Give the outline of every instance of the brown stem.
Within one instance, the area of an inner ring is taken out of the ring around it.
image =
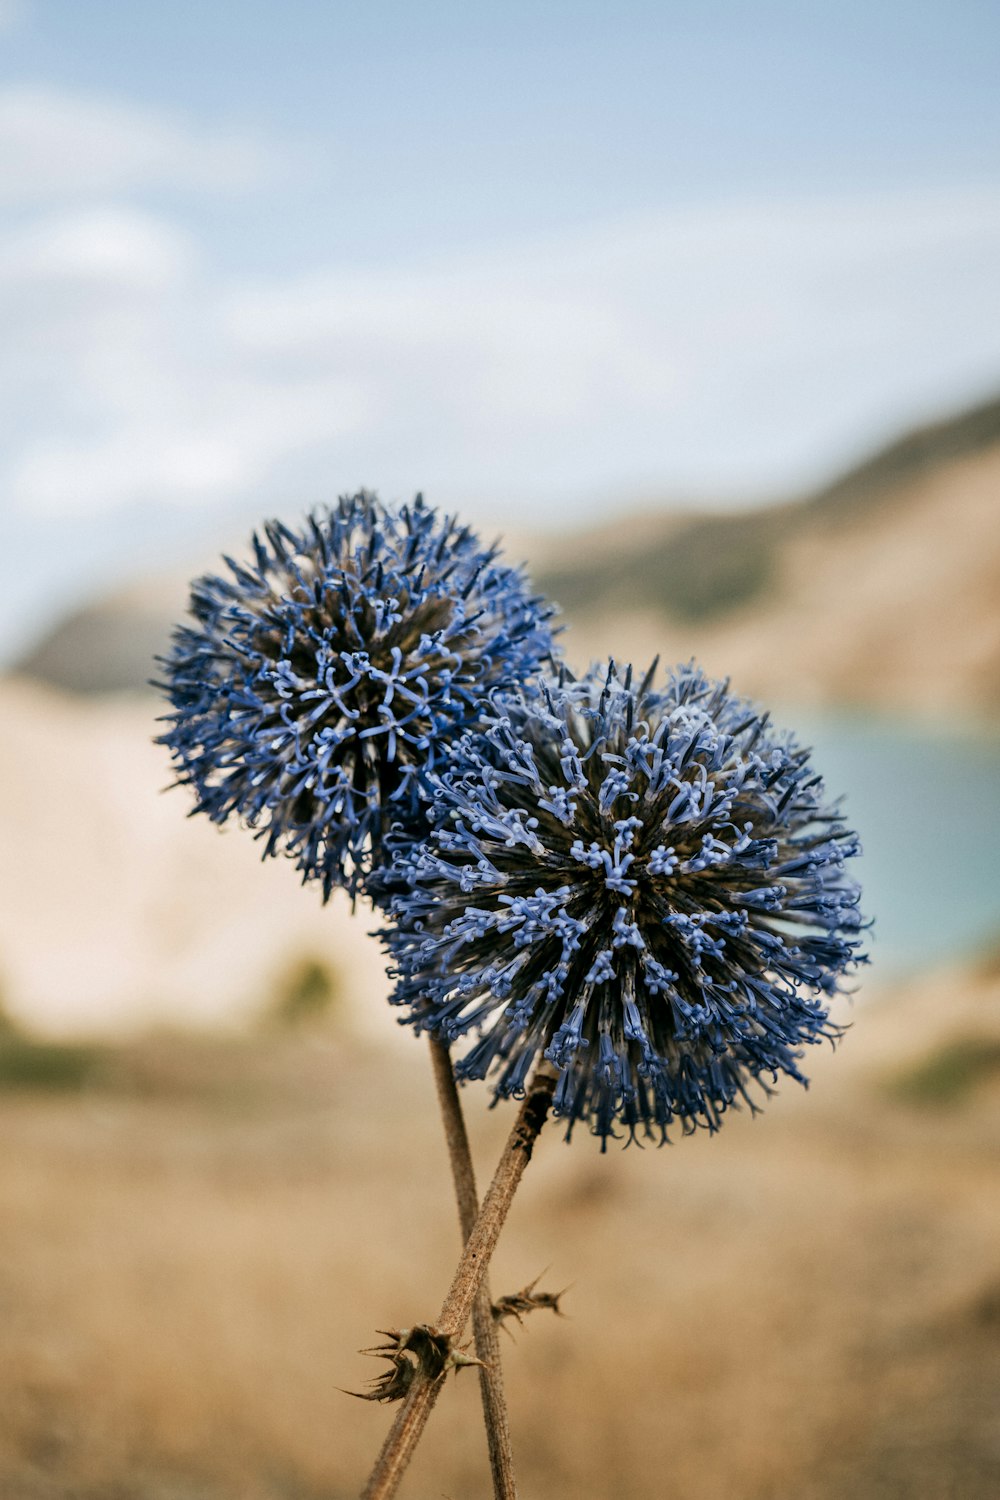
[[[555,1072],[545,1063],[535,1074],[465,1247],[437,1322],[441,1331],[457,1339],[468,1320],[473,1303],[518,1186],[548,1112],[556,1080]],[[444,1381],[444,1375],[431,1379],[418,1374],[391,1428],[360,1500],[391,1500],[415,1448]]]
[[[476,1356],[482,1361],[480,1382],[495,1500],[516,1500],[517,1494],[497,1327],[492,1312],[492,1302],[488,1278],[484,1276],[475,1295],[472,1312]],[[429,1041],[435,1079],[449,1154],[463,1239],[467,1241],[473,1230],[479,1209],[474,1170],[464,1118],[448,1046],[431,1034]]]

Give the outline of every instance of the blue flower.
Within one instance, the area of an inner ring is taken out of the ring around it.
[[[585,1120],[604,1143],[616,1127],[665,1139],[669,1125],[717,1127],[728,1105],[752,1101],[751,1082],[767,1093],[782,1072],[800,1081],[801,1046],[840,1034],[828,1015],[829,1001],[859,961],[859,887],[845,874],[845,861],[860,849],[793,735],[772,730],[766,716],[691,665],[672,672],[663,691],[653,691],[653,669],[639,686],[612,666],[577,681],[564,677],[518,695],[497,696],[480,732],[463,735],[449,767],[434,776],[433,828],[425,842],[400,849],[395,871],[403,885],[388,908],[396,924],[381,933],[395,963],[395,1003],[408,1007],[407,1021],[452,1043],[469,1039],[455,1072],[464,1079],[492,1077],[497,1097],[520,1096],[536,1061],[544,1057],[560,1071],[553,1107],[569,1124]]]
[[[491,689],[517,686],[551,653],[550,608],[528,594],[522,572],[497,563],[497,549],[485,550],[472,532],[417,500],[393,513],[364,491],[308,516],[301,532],[274,521],[252,538],[253,558],[243,563],[226,558],[229,576],[206,576],[193,583],[190,610],[196,623],[176,629],[170,653],[160,661],[173,711],[160,741],[171,749],[180,782],[194,787],[196,808],[219,824],[234,814],[256,830],[267,854],[285,853],[295,860],[304,877],[321,880],[325,898],[338,885],[355,892],[382,860],[382,840],[392,822],[413,830],[420,826],[423,772],[440,765],[444,746],[474,719]]]

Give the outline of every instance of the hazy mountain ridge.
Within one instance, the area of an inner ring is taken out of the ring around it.
[[[659,533],[648,526],[631,551],[620,546],[609,556],[600,537],[576,539],[572,563],[543,567],[537,582],[563,604],[570,625],[570,655],[576,660],[608,654],[643,663],[657,653],[667,662],[695,656],[718,675],[730,675],[740,690],[767,700],[823,706],[859,706],[889,712],[994,720],[1000,711],[1000,400],[950,421],[912,433],[806,499],[753,512],[679,520],[667,516]]]
[[[1000,444],[1000,401],[999,397],[937,422],[925,424],[908,432],[815,493],[807,504],[817,511],[847,521],[862,503],[874,502],[899,491],[903,484],[948,461],[971,456]]]
[[[539,587],[558,601],[570,626],[563,643],[574,664],[612,654],[640,661],[658,653],[667,661],[695,656],[743,690],[765,698],[832,706],[861,704],[891,711],[996,717],[1000,708],[1000,408],[1000,397],[954,417],[911,431],[823,487],[799,499],[748,511],[695,516],[674,511],[636,515],[557,543],[540,538],[526,549]],[[16,673],[77,693],[142,692],[186,598],[182,577],[132,588],[69,616],[20,661]]]
[[[905,510],[911,494],[928,476],[955,462],[994,449],[1000,452],[1000,402],[1000,397],[955,417],[912,430],[824,486],[800,498],[755,509],[694,516],[665,515],[659,528],[648,526],[632,546],[620,546],[609,560],[601,532],[599,549],[578,548],[570,565],[550,564],[539,576],[540,585],[574,614],[613,601],[629,601],[629,608],[650,607],[679,622],[714,619],[753,601],[764,603],[779,578],[782,552],[794,539],[819,529],[842,529],[866,524],[887,504]]]

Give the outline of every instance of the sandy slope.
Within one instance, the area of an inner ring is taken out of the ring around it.
[[[908,482],[897,503],[885,502],[845,524],[831,519],[796,533],[780,554],[778,579],[768,598],[713,622],[683,626],[623,608],[598,618],[585,613],[572,620],[565,642],[569,658],[582,662],[609,654],[644,662],[658,652],[669,662],[696,657],[717,675],[729,675],[740,690],[769,702],[825,705],[867,704],[880,710],[995,718],[1000,711],[1000,448],[944,464]]]
[[[35,1026],[56,1031],[115,1029],[153,1021],[184,1025],[245,1017],[266,1001],[289,966],[309,954],[321,958],[337,972],[348,995],[370,998],[381,1014],[385,982],[378,944],[365,936],[373,922],[365,909],[352,916],[345,900],[323,907],[315,890],[303,891],[289,861],[261,861],[252,837],[236,827],[219,830],[203,818],[185,818],[192,799],[183,789],[160,795],[170,778],[168,756],[152,743],[154,703],[81,699],[11,681],[0,681],[0,991],[9,1009]],[[363,1028],[369,1005],[359,998],[354,1010]]]

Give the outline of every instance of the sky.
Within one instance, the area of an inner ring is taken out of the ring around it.
[[[420,491],[489,531],[577,526],[652,503],[749,504],[815,484],[907,425],[993,395],[1000,389],[1000,11],[992,0],[740,4],[735,0],[474,5],[306,0],[0,0],[0,661],[12,659],[53,618],[137,573],[191,559],[219,535],[240,536],[264,513],[297,519],[308,506],[367,485],[392,501]]]

